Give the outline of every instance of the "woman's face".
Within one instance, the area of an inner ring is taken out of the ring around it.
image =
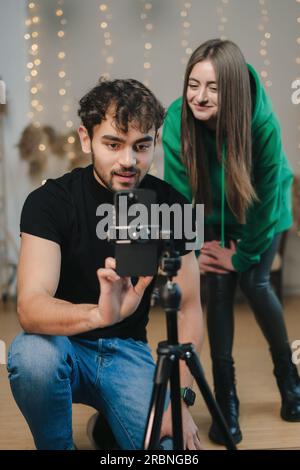
[[[188,104],[195,118],[204,122],[209,128],[215,128],[216,126],[218,107],[218,93],[215,70],[210,60],[205,60],[196,64],[191,71],[188,82],[187,95],[186,95]]]

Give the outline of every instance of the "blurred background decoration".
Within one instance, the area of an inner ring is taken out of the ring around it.
[[[79,138],[76,131],[71,131],[66,134],[59,134],[50,126],[41,126],[37,128],[33,124],[29,124],[23,131],[20,139],[18,143],[19,152],[22,159],[28,162],[29,168],[29,173],[31,178],[41,181],[45,173],[50,177],[57,177],[59,173],[59,169],[69,171],[78,166],[85,166],[90,163],[86,155],[82,152]],[[53,161],[56,164],[52,165]]]

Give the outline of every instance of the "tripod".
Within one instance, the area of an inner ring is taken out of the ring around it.
[[[194,347],[191,343],[183,344],[178,344],[177,315],[180,306],[181,294],[179,286],[171,281],[181,267],[181,259],[178,252],[174,251],[170,240],[166,241],[161,262],[161,267],[167,277],[167,281],[161,292],[162,305],[166,313],[167,327],[167,341],[159,342],[157,350],[158,357],[155,371],[154,382],[144,438],[144,449],[159,449],[160,433],[168,381],[170,383],[173,435],[173,450],[183,450],[183,441],[182,422],[180,389],[179,360],[184,360],[196,382],[213,420],[217,423],[223,435],[226,448],[230,450],[236,450],[236,447],[226,423],[217,403],[214,398],[206,381],[201,364]]]

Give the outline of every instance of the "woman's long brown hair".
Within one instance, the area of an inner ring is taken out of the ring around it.
[[[252,111],[251,95],[249,73],[244,57],[237,45],[227,40],[214,39],[206,42],[196,49],[191,56],[186,68],[183,93],[183,102],[181,116],[181,135],[182,157],[188,173],[194,199],[196,203],[204,203],[208,214],[212,209],[212,199],[207,159],[211,156],[206,154],[202,135],[203,124],[193,116],[186,97],[189,78],[193,67],[198,63],[205,60],[211,61],[215,71],[218,90],[218,107],[216,133],[216,145],[218,158],[221,163],[223,145],[226,150],[225,164],[225,182],[227,202],[230,208],[240,223],[245,223],[247,210],[251,204],[257,197],[251,181],[252,153],[251,123]]]

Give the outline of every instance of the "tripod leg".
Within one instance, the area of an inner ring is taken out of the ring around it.
[[[172,368],[172,363],[170,359],[167,355],[160,355],[159,350],[158,351],[158,358],[155,372],[154,383],[150,404],[144,438],[144,449],[153,449],[151,450],[159,449],[160,434],[165,402],[166,393],[168,381],[170,377]]]
[[[224,438],[225,445],[228,450],[236,450],[236,447],[229,430],[227,424],[217,403],[206,381],[202,367],[199,359],[193,347],[191,350],[185,352],[183,359],[184,359],[191,373],[195,379],[209,411],[213,419],[217,424]]]
[[[173,438],[173,446],[174,450],[181,450],[184,448],[183,443],[182,421],[181,404],[180,387],[179,364],[179,360],[176,358],[173,365],[171,373],[170,383],[171,387],[171,398],[172,416]]]

